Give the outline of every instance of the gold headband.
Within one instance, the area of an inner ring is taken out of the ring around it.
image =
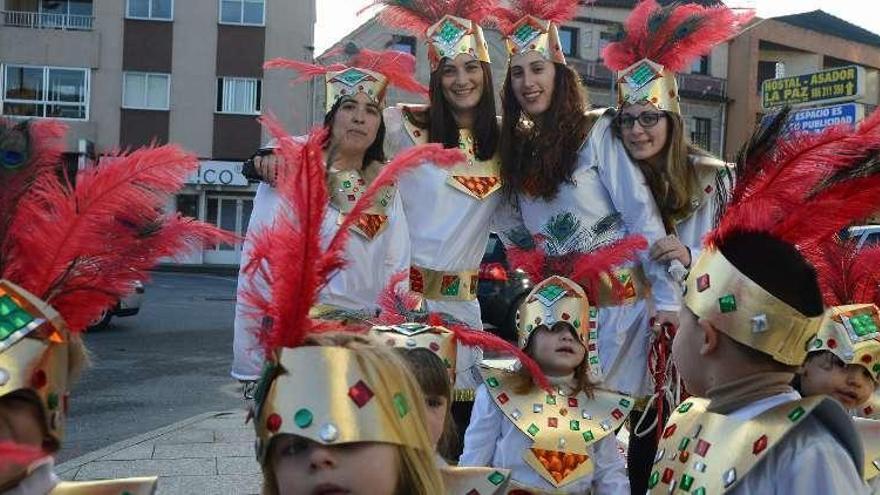
[[[22,390],[31,391],[40,402],[48,434],[58,445],[63,438],[65,417],[67,413],[69,358],[67,328],[60,315],[51,307],[29,292],[3,278],[0,282],[0,397]]]
[[[812,342],[810,352],[819,351],[829,351],[847,364],[858,365],[868,370],[875,382],[880,381],[880,310],[875,304],[855,304],[831,307],[825,311],[818,333]]]
[[[681,114],[677,84],[675,73],[667,70],[662,66],[646,58],[639,61],[618,73],[617,88],[617,101],[619,108],[625,105],[645,103],[654,105],[658,110]]]
[[[719,330],[737,342],[772,356],[774,360],[787,365],[798,366],[803,363],[811,342],[817,333],[821,317],[807,317],[765,290],[740,272],[717,249],[705,249],[688,276],[684,301],[686,305],[699,319],[706,320]]]
[[[389,80],[383,75],[375,71],[354,67],[350,67],[343,70],[334,72],[328,72],[325,77],[326,93],[325,111],[329,112],[335,103],[343,97],[354,97],[357,93],[362,93],[368,96],[371,102],[381,106]]]
[[[483,62],[490,63],[488,46],[481,28],[478,23],[470,20],[446,14],[442,19],[427,29],[426,33],[428,48],[428,56],[432,71],[436,70],[443,58],[455,58],[458,54],[466,53]]]
[[[390,346],[399,348],[408,349],[424,348],[433,352],[442,360],[449,374],[450,383],[454,383],[456,366],[457,350],[457,342],[453,332],[443,327],[426,325],[419,323],[404,323],[399,325],[379,326],[373,326],[368,333],[379,342],[383,342]]]
[[[394,361],[377,367],[360,358],[357,352],[342,347],[306,346],[281,349],[274,364],[268,366],[257,392],[256,430],[258,460],[264,462],[271,440],[278,434],[293,434],[326,445],[333,445],[364,442],[381,442],[420,448],[415,444],[408,444],[402,432],[414,428],[424,428],[412,412],[416,398],[401,379],[394,380],[401,372]]]
[[[540,19],[531,15],[527,15],[519,20],[514,26],[510,34],[504,37],[509,58],[527,53],[531,51],[536,51],[545,59],[555,63],[566,64],[557,26],[552,22]]]

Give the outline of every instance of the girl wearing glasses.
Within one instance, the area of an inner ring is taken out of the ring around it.
[[[640,3],[625,24],[626,35],[619,41],[608,45],[603,53],[603,60],[610,69],[618,71],[618,113],[613,122],[613,132],[644,176],[659,209],[667,235],[652,244],[649,254],[653,261],[669,267],[669,273],[681,283],[699,252],[703,235],[714,227],[715,220],[724,204],[731,176],[728,165],[695,146],[686,138],[675,73],[690,66],[696,57],[709,52],[713,46],[733,35],[750,16],[736,15],[729,8],[678,4],[662,7],[653,0]],[[649,407],[642,421],[648,428],[637,428],[629,443],[628,467],[633,494],[647,491],[649,471],[656,452],[656,435],[648,433],[655,422],[656,411]],[[675,25],[674,19],[686,19],[691,25]],[[666,19],[658,23],[647,19]]]

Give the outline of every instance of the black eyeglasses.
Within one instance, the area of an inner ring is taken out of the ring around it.
[[[642,128],[650,128],[656,125],[665,114],[661,112],[644,112],[636,116],[630,114],[622,113],[617,116],[617,123],[620,128],[630,129],[634,127],[636,120]]]

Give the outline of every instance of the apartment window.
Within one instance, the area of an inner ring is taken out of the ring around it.
[[[568,57],[578,57],[578,29],[569,27],[559,27],[558,31],[562,50],[564,55]]]
[[[261,109],[261,80],[257,79],[224,77],[218,79],[217,102],[217,112],[237,114],[259,114]]]
[[[772,79],[776,78],[777,66],[777,61],[759,61],[758,64],[757,91],[760,93],[762,84],[765,80]]]
[[[161,20],[169,21],[173,19],[173,0],[127,0],[126,18],[138,19]]]
[[[694,117],[693,120],[693,131],[691,134],[691,141],[704,150],[711,151],[711,119]]]
[[[415,55],[416,45],[416,38],[412,36],[394,35],[388,49]]]
[[[696,74],[709,75],[709,57],[705,55],[700,57],[694,61],[691,67],[691,73]]]
[[[169,110],[170,88],[170,75],[166,74],[152,73],[126,72],[123,76],[123,107],[131,109]]]
[[[89,80],[89,70],[79,68],[65,68],[7,65],[3,67],[3,114],[10,116],[45,117],[82,120],[88,120]]]
[[[261,26],[265,24],[265,0],[220,0],[220,22],[226,24],[254,25]]]
[[[176,211],[182,215],[193,218],[199,218],[199,195],[195,194],[178,194],[176,197]]]

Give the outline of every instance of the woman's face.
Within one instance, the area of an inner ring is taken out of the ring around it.
[[[394,495],[398,483],[400,460],[395,446],[383,443],[365,442],[328,446],[295,435],[285,434],[273,439],[270,461],[274,470],[279,495]]]
[[[554,63],[546,60],[537,51],[530,51],[524,54],[514,56],[511,60],[509,69],[510,73],[511,89],[517,101],[523,110],[531,117],[537,117],[548,110],[552,102],[556,69]]]
[[[463,113],[475,111],[481,99],[484,88],[484,75],[481,62],[468,54],[460,54],[453,59],[444,58],[439,69],[441,86],[445,99],[455,113]]]
[[[627,105],[622,109],[618,118],[623,145],[633,159],[637,160],[648,161],[658,158],[665,148],[668,139],[670,122],[668,117],[651,104],[643,103]]]
[[[366,94],[360,92],[352,97],[343,97],[332,122],[331,145],[343,153],[353,155],[364,155],[375,140],[381,123],[381,110],[378,104],[369,98]]]

